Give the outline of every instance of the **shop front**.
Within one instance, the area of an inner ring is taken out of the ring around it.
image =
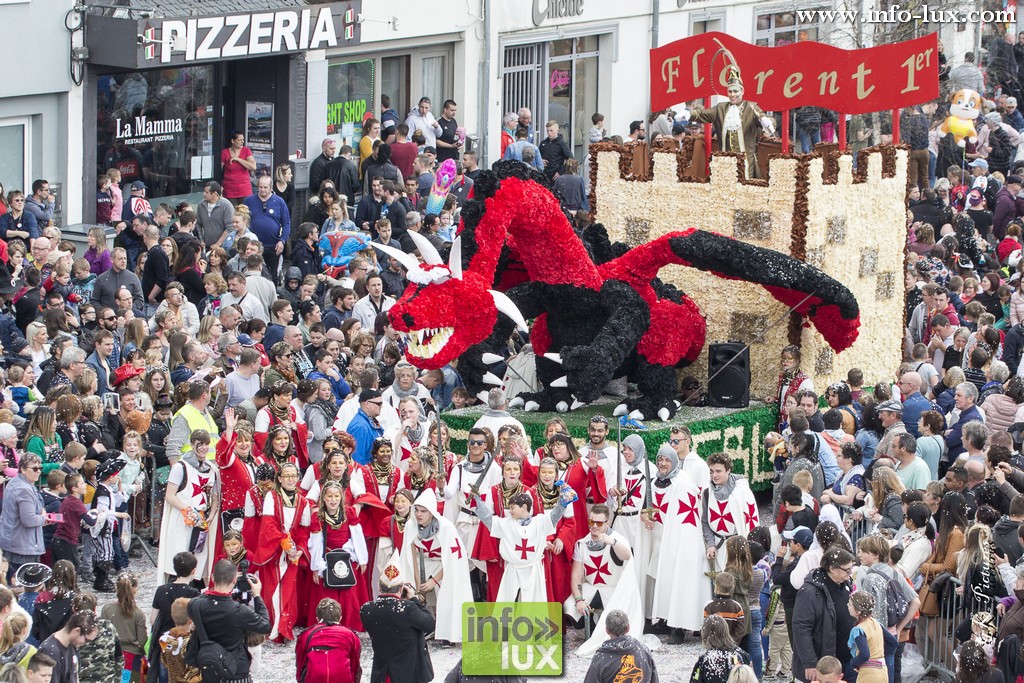
[[[91,52],[86,77],[85,185],[112,167],[120,171],[122,187],[141,179],[152,203],[198,202],[205,182],[222,179],[221,154],[234,131],[242,132],[258,166],[253,178],[271,173],[305,142],[305,60],[298,58],[304,51],[358,45],[360,0],[289,7],[269,11],[176,18],[121,18],[99,14],[87,16],[86,40]],[[95,217],[88,192],[84,216]],[[93,110],[95,125],[89,124]]]

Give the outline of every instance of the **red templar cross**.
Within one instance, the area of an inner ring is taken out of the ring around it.
[[[727,511],[728,501],[715,501],[717,507],[717,511],[713,509],[709,509],[712,524],[716,524],[716,532],[728,532],[730,524],[735,526],[735,522],[731,513]]]
[[[528,553],[535,551],[535,547],[531,546],[527,546],[527,542],[524,538],[519,545],[515,546],[514,550],[520,552],[522,560],[526,560]]]
[[[611,574],[607,561],[603,561],[602,555],[592,555],[591,558],[594,562],[594,567],[585,564],[585,573],[588,578],[593,574],[591,581],[592,585],[607,584],[603,576],[610,576]]]

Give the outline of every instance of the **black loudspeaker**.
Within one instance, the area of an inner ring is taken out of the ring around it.
[[[750,401],[750,384],[751,380],[749,347],[739,342],[714,343],[709,346],[708,375],[708,405],[716,407],[738,408],[747,407]]]

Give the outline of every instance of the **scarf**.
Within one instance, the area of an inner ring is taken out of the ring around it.
[[[284,507],[294,508],[297,504],[298,492],[297,490],[290,493],[283,489],[279,489],[279,493]]]
[[[517,494],[522,492],[524,488],[522,482],[518,482],[511,490],[506,488],[504,481],[500,484],[505,509],[509,509],[510,505],[510,499]]]
[[[333,421],[338,411],[336,404],[331,400],[317,398],[310,404],[314,407],[320,410],[324,415],[328,424],[332,424]]]
[[[400,387],[397,378],[391,385],[391,389],[395,397],[395,404],[402,399],[410,396],[416,398],[418,395],[418,385],[414,382],[412,386],[409,390],[404,390]],[[423,411],[421,405],[420,410],[421,416]]]
[[[545,486],[539,479],[536,488],[536,490],[546,511],[552,509],[559,499],[560,492],[558,488],[552,484],[550,487]]]
[[[375,460],[372,462],[370,467],[372,475],[379,485],[390,485],[393,468],[393,464],[389,462],[381,464]]]
[[[294,368],[283,369],[275,364],[274,368],[284,379],[293,384],[297,383],[296,373]]]
[[[243,547],[236,555],[228,555],[227,557],[237,568],[242,561],[246,559],[247,550]]]
[[[425,540],[434,536],[439,531],[439,523],[436,519],[432,517],[430,522],[425,526],[418,526],[418,536],[421,540]]]
[[[411,473],[408,473],[409,480],[412,488],[417,491],[420,491],[424,490],[432,477],[420,477]]]
[[[339,528],[345,521],[344,506],[339,504],[338,511],[333,515],[325,508],[322,512],[322,516],[323,522],[333,529]]]
[[[282,408],[277,406],[273,399],[268,403],[267,407],[271,414],[280,422],[288,421],[289,415],[289,405]]]
[[[398,516],[397,512],[394,516],[395,523],[397,528],[399,532],[404,534],[405,527],[409,519],[408,513],[405,517]]]

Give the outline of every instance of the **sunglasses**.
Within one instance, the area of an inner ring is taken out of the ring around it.
[[[104,317],[103,320],[106,321],[114,321],[117,319],[116,316],[111,316],[109,317]]]
[[[481,440],[473,439],[468,441],[469,446],[470,445],[483,445],[487,442],[485,440]]]
[[[669,439],[669,444],[674,446],[679,444],[683,442],[683,439]]]
[[[35,472],[39,472],[43,469],[42,468],[41,466],[34,466],[27,468],[28,469]]]
[[[382,400],[380,401],[368,401],[368,403],[379,406],[381,406],[383,405],[383,401]]]
[[[589,520],[587,525],[592,528],[596,528],[601,527],[607,524],[607,521],[603,521]]]

